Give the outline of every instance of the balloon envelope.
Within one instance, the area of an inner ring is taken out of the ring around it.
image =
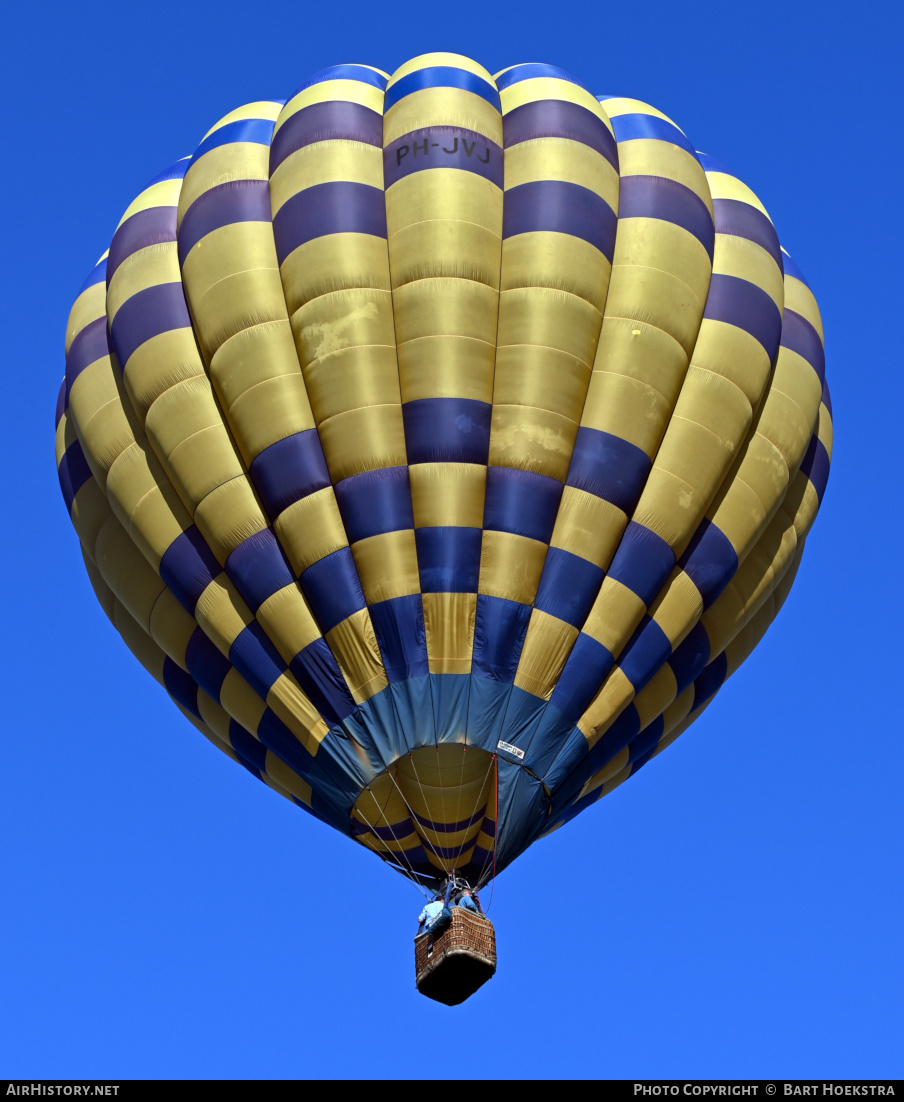
[[[271,787],[421,882],[437,884],[452,870],[482,884],[532,843],[628,778],[690,725],[762,636],[788,592],[827,481],[832,429],[819,310],[803,275],[784,250],[760,199],[726,167],[698,152],[671,119],[637,99],[596,96],[555,66],[517,65],[494,76],[460,55],[432,54],[407,62],[392,77],[366,65],[340,65],[314,75],[286,102],[256,101],[221,118],[192,154],[155,178],[128,208],[71,310],[57,420],[59,479],[98,599],[124,640],[199,731]]]

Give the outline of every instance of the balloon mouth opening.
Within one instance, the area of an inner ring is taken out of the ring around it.
[[[497,803],[495,756],[487,751],[460,743],[449,743],[418,748],[394,761],[361,792],[351,812],[352,836],[415,881],[431,885],[441,884],[453,872],[465,877],[474,887],[483,884],[491,876],[496,835]]]

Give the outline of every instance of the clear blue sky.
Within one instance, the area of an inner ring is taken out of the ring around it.
[[[900,14],[880,4],[653,2],[378,4],[102,3],[18,5],[4,20],[4,314],[7,336],[2,417],[5,735],[0,780],[3,903],[0,909],[0,1077],[170,1077],[889,1077],[904,1073],[901,649],[901,269]],[[333,62],[361,61],[389,70],[432,48],[468,53],[493,72],[516,61],[551,61],[603,93],[637,95],[672,116],[696,145],[747,179],[767,205],[785,246],[805,271],[823,310],[836,429],[833,473],[793,593],[763,643],[692,730],[630,782],[526,854],[497,881],[491,915],[498,925],[499,975],[463,1008],[446,1009],[416,995],[411,941],[420,895],[376,859],[275,796],[205,743],[125,650],[93,598],[55,479],[52,423],[69,305],[130,200],[159,169],[189,152],[219,116],[250,99],[288,97],[307,75]]]

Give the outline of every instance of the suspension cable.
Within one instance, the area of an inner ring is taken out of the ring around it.
[[[463,781],[465,758],[467,750],[467,742],[462,747],[462,754],[459,784],[457,788],[457,796],[455,816],[454,822],[460,822],[459,817],[461,813],[461,796]],[[454,870],[456,862],[460,856],[461,852],[461,847],[452,862],[452,869]]]
[[[469,826],[473,825],[473,815],[476,815],[480,806],[484,791],[492,769],[493,763],[492,755],[485,776],[471,818],[471,822]],[[453,861],[453,869],[455,864],[459,859],[468,841],[467,834],[461,843]],[[479,837],[480,828],[474,838],[475,843],[478,835]]]
[[[440,764],[440,748],[438,743],[435,743],[435,748],[437,767],[438,782],[437,786],[439,791],[442,818],[444,823],[449,823],[445,806],[444,789],[442,782],[442,772]],[[445,869],[446,873],[448,879],[452,867],[450,862],[449,867]]]
[[[417,830],[417,816],[395,778],[389,773],[390,777],[393,782],[412,818],[416,832],[422,841],[426,842],[439,862],[441,867],[447,878],[449,873],[444,861],[428,837]],[[426,796],[418,776],[411,752],[407,755],[411,761],[414,774],[423,798],[425,808],[429,806]]]
[[[495,769],[495,798],[494,821],[494,831],[492,861],[492,877],[495,881],[496,856],[499,830],[499,817],[498,776],[498,756],[494,753],[491,764]],[[484,884],[484,876],[490,864],[490,854],[487,853],[478,881],[478,888]]]
[[[495,775],[496,787],[496,816],[494,834],[493,857],[493,865],[491,895],[486,910],[488,912],[492,904],[495,889],[497,844],[499,829],[498,782],[498,758],[494,754],[494,760],[496,763]]]
[[[381,810],[381,815],[384,819],[394,841],[399,848],[399,853],[409,870],[410,874],[409,879],[428,899],[433,897],[418,881],[417,876],[401,842],[397,837],[392,825]],[[366,817],[360,807],[356,807],[356,810],[362,817],[378,844],[380,840],[375,828]],[[379,805],[373,791],[367,785],[367,789],[378,809]]]

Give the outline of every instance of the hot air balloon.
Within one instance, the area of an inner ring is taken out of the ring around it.
[[[155,177],[129,206],[72,307],[66,337],[66,371],[56,413],[59,479],[97,599],[127,645],[207,739],[281,795],[366,847],[428,891],[454,881],[482,887],[533,843],[624,782],[689,726],[760,640],[788,593],[827,482],[832,434],[820,315],[814,296],[755,193],[726,167],[698,151],[672,119],[638,99],[599,96],[555,66],[522,63],[494,76],[459,54],[425,54],[389,75],[366,65],[339,65],[315,74],[287,101],[256,101],[224,115],[192,153]]]

